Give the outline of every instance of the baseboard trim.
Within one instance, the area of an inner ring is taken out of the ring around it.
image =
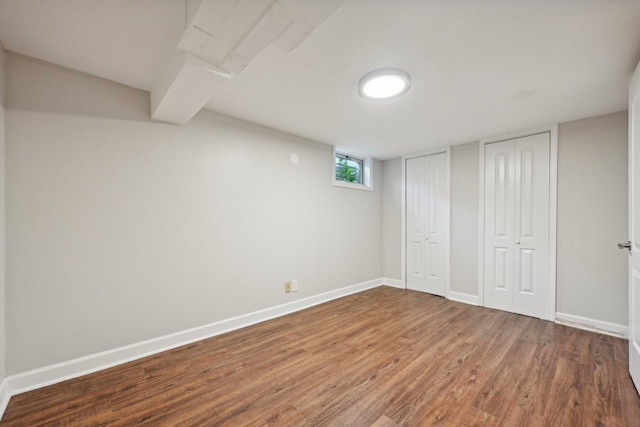
[[[336,299],[383,285],[384,279],[376,279],[331,291],[239,316],[191,329],[125,346],[63,362],[7,377],[3,382],[0,390],[2,399],[0,403],[8,403],[10,396],[36,389],[95,372],[175,348],[282,316]],[[4,412],[4,408],[0,413],[0,418]]]
[[[8,405],[11,395],[8,388],[8,382],[6,378],[0,383],[0,418],[4,413]]]
[[[628,339],[629,335],[628,326],[606,322],[598,320],[564,313],[556,312],[556,316],[555,323],[561,324],[580,329],[604,334],[622,338]]]
[[[468,294],[454,291],[450,291],[447,298],[453,301],[464,303],[477,306],[479,305],[479,297],[476,295]]]
[[[400,279],[382,278],[382,283],[385,285],[401,289],[405,289],[405,287]]]

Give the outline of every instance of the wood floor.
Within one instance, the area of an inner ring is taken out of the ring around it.
[[[418,292],[380,287],[277,319],[86,376],[12,397],[0,426],[77,425],[153,425],[182,426],[205,425],[255,426],[269,425],[368,426],[429,425],[640,426],[640,399],[627,373],[628,341],[517,315],[457,303]]]

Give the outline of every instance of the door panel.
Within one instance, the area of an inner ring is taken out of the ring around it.
[[[499,248],[495,248],[494,259],[494,289],[501,290],[508,290],[508,273],[507,269],[509,248],[501,248],[497,247]]]
[[[432,241],[428,243],[427,249],[428,259],[428,279],[441,280],[442,276],[439,269],[439,263],[441,254],[440,245],[437,243]],[[426,285],[429,286],[429,284]]]
[[[534,154],[531,149],[527,148],[521,151],[520,162],[520,195],[519,193],[520,201],[520,237],[534,237],[535,204],[534,182],[535,177],[534,170],[535,166],[534,159]]]
[[[629,263],[629,371],[636,387],[640,392],[640,64],[632,77],[629,92],[629,218],[629,239],[631,243]]]
[[[406,163],[406,219],[407,241],[407,286],[413,289],[425,287],[426,275],[426,269],[425,265],[426,259],[425,237],[426,195],[427,197],[424,159],[420,158],[408,159]]]
[[[549,166],[550,141],[548,132],[515,140],[516,161],[515,170],[515,245],[517,254],[515,258],[514,270],[515,276],[514,312],[536,317],[545,318],[548,311],[549,269],[549,218],[550,212],[549,187],[550,183]]]
[[[495,208],[494,214],[495,218],[495,226],[494,233],[496,237],[510,238],[512,226],[511,221],[511,204],[513,196],[513,190],[511,186],[510,180],[513,173],[511,165],[513,161],[512,153],[508,152],[498,152],[495,156],[495,170],[492,178],[495,182],[495,190],[494,194]]]
[[[513,306],[513,237],[514,219],[513,215],[514,199],[514,164],[515,148],[514,144],[496,143],[486,145],[485,164],[485,238],[484,251],[485,257],[484,280],[484,303],[487,307],[511,311]]]
[[[447,153],[439,153],[431,155],[407,159],[406,164],[407,262],[407,288],[444,296],[446,285],[446,268],[448,260],[448,219],[449,205],[447,181]]]
[[[426,158],[425,160],[427,171],[427,182],[426,186],[428,197],[427,204],[428,208],[427,223],[427,228],[429,237],[435,237],[439,234],[438,224],[439,214],[438,210],[439,190],[438,186],[439,162],[433,162],[431,158]]]
[[[485,145],[485,169],[484,276],[484,306],[546,319],[548,311],[549,268],[550,192],[550,133],[543,133]]]
[[[519,286],[519,290],[521,293],[534,294],[536,293],[535,269],[536,265],[535,258],[535,250],[525,249],[520,249],[520,260],[519,265],[520,269]]]

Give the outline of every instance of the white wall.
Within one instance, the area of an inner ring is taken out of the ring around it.
[[[558,154],[557,312],[625,326],[628,322],[627,291],[627,253],[617,250],[616,243],[627,240],[627,111],[576,121],[559,125]],[[477,296],[478,272],[478,156],[479,144],[475,142],[452,147],[451,170],[451,291]],[[385,239],[392,242],[394,229],[401,236],[400,227],[386,218],[400,218],[387,213],[385,217]],[[385,198],[385,211],[401,212],[401,196]],[[400,257],[400,247],[385,245],[385,260]],[[393,182],[401,178],[401,171],[390,168],[384,173],[384,179]]]
[[[479,142],[468,143],[468,144],[453,146],[451,150],[451,234],[450,287],[451,291],[477,296],[478,292],[478,229],[479,189],[478,179],[479,169]]]
[[[5,263],[5,160],[5,147],[6,143],[5,120],[5,101],[6,95],[5,50],[0,42],[0,381],[5,378],[6,344],[6,322],[5,315],[6,311],[5,296],[5,270],[6,272]]]
[[[184,127],[148,121],[148,94],[19,55],[8,54],[7,141],[7,213],[8,227],[7,290],[7,371],[12,374],[201,325],[362,282],[382,277],[382,190],[381,162],[374,162],[374,192],[333,187],[330,182],[333,163],[331,147],[205,111]],[[300,292],[285,295],[283,282],[297,278]],[[288,161],[291,152],[300,157],[298,166]]]
[[[382,214],[383,218],[382,243],[383,251],[383,276],[386,278],[401,280],[401,242],[402,214],[401,208],[402,200],[402,158],[398,158],[384,161],[383,168]]]
[[[628,324],[627,281],[628,253],[616,248],[616,243],[627,240],[628,197],[627,158],[628,120],[626,111],[567,123],[559,125],[558,164],[558,234],[557,257],[557,311],[563,313],[624,325]]]

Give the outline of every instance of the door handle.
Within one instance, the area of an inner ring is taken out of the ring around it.
[[[631,242],[629,241],[625,243],[618,243],[617,245],[619,249],[625,249],[625,248],[631,251]]]

